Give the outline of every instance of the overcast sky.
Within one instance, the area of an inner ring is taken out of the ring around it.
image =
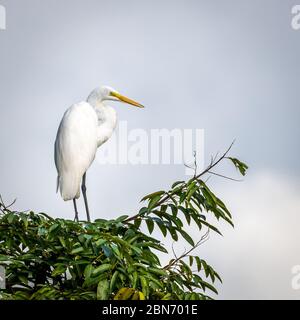
[[[59,122],[66,108],[75,102],[84,100],[93,88],[102,84],[107,84],[143,103],[147,108],[140,110],[115,104],[119,119],[128,121],[128,129],[199,128],[205,131],[205,157],[208,162],[211,154],[225,149],[236,138],[232,153],[250,165],[249,175],[241,183],[211,179],[212,185],[227,202],[233,214],[236,228],[223,227],[224,237],[214,237],[199,249],[199,255],[210,261],[223,277],[224,283],[219,289],[221,299],[300,298],[300,291],[293,290],[291,285],[293,265],[300,264],[299,135],[300,131],[299,120],[300,32],[291,28],[293,1],[285,0],[168,1],[34,0],[0,0],[0,4],[6,7],[7,29],[0,31],[0,164],[1,195],[9,202],[17,197],[16,209],[43,211],[55,216],[73,218],[72,203],[63,201],[55,192],[56,174],[53,158],[53,146]],[[139,206],[138,201],[144,194],[167,187],[174,181],[185,177],[183,165],[101,165],[95,161],[88,173],[88,193],[93,217],[115,217],[122,214],[132,214]],[[79,207],[81,216],[85,214],[81,202]],[[225,167],[225,173],[236,174]]]

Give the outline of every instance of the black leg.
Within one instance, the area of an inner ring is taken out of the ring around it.
[[[86,172],[83,176],[82,182],[82,186],[81,186],[84,199],[85,206],[87,217],[88,222],[92,221],[90,220],[90,216],[88,204],[86,192]]]
[[[75,221],[77,221],[78,223],[79,219],[78,212],[76,203],[76,199],[74,197],[73,202],[75,213]]]

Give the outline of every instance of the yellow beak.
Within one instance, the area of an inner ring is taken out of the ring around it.
[[[116,92],[111,92],[110,94],[114,97],[115,97],[121,101],[122,101],[129,104],[140,108],[144,108],[145,107],[141,104],[131,99]]]

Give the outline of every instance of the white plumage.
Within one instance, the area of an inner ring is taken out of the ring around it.
[[[85,173],[92,163],[95,157],[97,149],[100,146],[110,138],[116,126],[117,120],[117,116],[115,110],[111,107],[105,104],[106,100],[120,101],[128,103],[138,107],[143,107],[142,105],[120,94],[115,90],[109,87],[105,86],[96,89],[91,93],[86,102],[81,102],[73,105],[65,112],[58,129],[55,144],[55,162],[58,174],[57,181],[57,190],[59,189],[62,197],[65,201],[73,199],[74,203],[76,217],[78,218],[75,199],[80,198],[80,186],[83,179],[83,187],[82,191],[85,192]],[[89,221],[89,216],[86,196],[84,193],[87,214]]]
[[[93,107],[88,102],[81,102],[70,107],[65,113],[59,127],[55,144],[55,161],[58,173],[57,183],[62,197],[65,201],[67,200],[78,199],[80,195],[80,186],[82,177],[93,161],[95,157],[97,149],[97,128],[98,122],[97,115]]]

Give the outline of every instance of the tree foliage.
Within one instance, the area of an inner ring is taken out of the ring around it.
[[[215,286],[216,281],[221,281],[219,274],[203,259],[197,255],[193,254],[194,250],[206,240],[209,232],[221,233],[216,226],[209,222],[213,216],[218,220],[223,220],[233,226],[232,216],[223,201],[215,195],[202,178],[207,175],[213,174],[212,169],[225,159],[231,161],[244,176],[247,166],[236,158],[227,157],[228,149],[221,157],[213,159],[209,166],[201,173],[186,181],[175,182],[169,190],[155,192],[146,196],[142,200],[145,204],[135,216],[122,216],[113,220],[98,219],[90,223],[83,221],[77,222],[59,218],[55,219],[43,213],[13,211],[10,207],[1,203],[0,226],[0,265],[6,268],[6,289],[0,291],[1,299],[27,299],[34,300],[47,299],[132,300],[157,299],[161,300],[178,299],[187,300],[210,299],[211,292],[217,293]],[[171,255],[163,244],[162,239],[157,239],[151,236],[155,228],[160,231],[163,237],[170,236],[174,242],[186,241],[190,249],[179,256],[174,254],[167,265],[161,266],[159,252]],[[199,230],[200,239],[195,239],[188,233],[187,226],[194,223]],[[142,232],[143,225],[147,227],[148,232]]]

